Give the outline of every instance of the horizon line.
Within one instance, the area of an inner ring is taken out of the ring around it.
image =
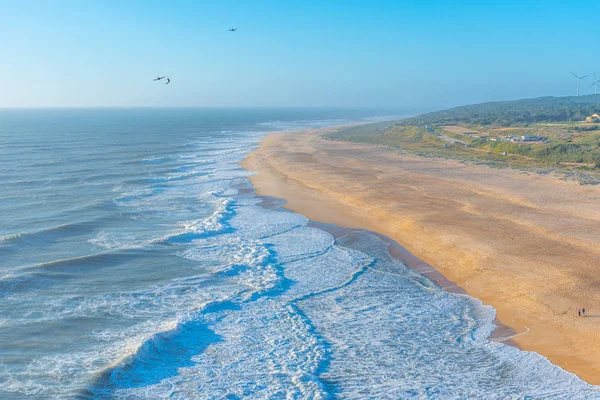
[[[0,106],[0,110],[75,110],[110,109],[282,109],[280,110],[289,109],[390,109],[423,108],[420,106],[319,106],[312,106],[296,105],[294,106],[28,106],[6,107]]]
[[[593,96],[600,96],[600,94],[589,93],[577,96],[573,95],[560,96],[552,95],[504,99],[500,100],[491,100],[450,105],[433,104],[429,105],[392,105],[388,106],[380,105],[353,105],[349,106],[327,105],[301,105],[279,106],[263,106],[233,105],[229,106],[223,105],[210,106],[208,105],[186,106],[147,106],[143,105],[139,106],[106,105],[94,106],[33,106],[0,106],[0,111],[15,110],[83,110],[106,109],[264,109],[278,110],[305,109],[325,109],[348,110],[362,109],[363,110],[375,109],[390,110],[435,110],[446,109],[463,106],[489,103],[506,102],[531,99],[544,98],[573,98]]]

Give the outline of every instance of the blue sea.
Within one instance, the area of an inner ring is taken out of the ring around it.
[[[256,196],[249,182],[250,173],[238,165],[269,131],[298,129],[377,119],[383,114],[370,110],[163,109],[99,110],[0,110],[0,373],[0,399],[266,399],[563,399],[600,398],[600,391],[540,356],[488,339],[494,328],[495,311],[469,296],[449,293],[390,255],[387,242],[370,232],[350,231],[334,236],[305,218],[281,208],[283,201]]]

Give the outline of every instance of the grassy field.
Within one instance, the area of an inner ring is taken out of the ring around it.
[[[470,124],[431,126],[409,126],[391,122],[355,126],[328,134],[326,138],[331,139],[380,145],[426,156],[435,156],[469,161],[490,163],[497,166],[532,167],[600,172],[600,124],[589,124],[577,122],[563,123],[524,124],[520,126],[485,126]],[[489,139],[505,136],[521,136],[524,135],[540,135],[544,140],[536,142],[525,142],[493,141]]]

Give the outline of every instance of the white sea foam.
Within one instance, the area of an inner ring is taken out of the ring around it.
[[[122,250],[142,248],[146,245],[151,244],[154,240],[141,240],[139,236],[133,233],[116,234],[107,230],[101,230],[95,236],[87,241],[103,249],[112,250]]]
[[[233,201],[231,198],[221,198],[216,201],[215,210],[211,216],[200,220],[188,221],[182,223],[182,227],[185,232],[191,232],[200,234],[215,233],[225,230],[226,226],[224,220],[232,215],[233,211],[232,209]]]
[[[155,157],[151,158],[148,158],[142,159],[142,162],[149,163],[160,163],[169,159],[166,157]]]
[[[117,398],[152,398],[166,393],[175,398],[329,398],[333,394],[341,398],[400,398],[413,397],[520,398],[526,396],[554,398],[596,398],[598,393],[576,377],[559,369],[537,354],[525,352],[486,340],[492,330],[493,310],[466,296],[449,294],[432,285],[423,277],[388,257],[375,258],[359,251],[334,245],[331,235],[316,229],[304,227],[305,220],[288,212],[270,212],[251,205],[238,208],[231,222],[234,231],[195,241],[195,246],[182,252],[183,257],[204,262],[231,260],[229,267],[237,266],[241,269],[231,276],[234,280],[244,276],[244,283],[262,296],[241,296],[234,307],[226,307],[201,315],[197,320],[219,339],[210,339],[205,350],[192,357],[192,364],[182,366],[177,374],[158,380],[150,379],[151,384],[124,389],[124,383],[136,377],[122,370],[111,394]],[[372,245],[385,249],[386,244],[373,237],[368,237]],[[143,373],[153,377],[153,366],[145,365]]]

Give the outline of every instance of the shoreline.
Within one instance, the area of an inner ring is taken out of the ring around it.
[[[450,293],[468,295],[468,293],[461,287],[448,279],[430,264],[414,255],[397,241],[390,237],[375,230],[358,227],[365,222],[352,221],[357,227],[346,226],[315,220],[310,217],[308,225],[325,231],[331,234],[336,239],[348,232],[357,231],[362,231],[371,233],[376,235],[389,244],[388,251],[391,256],[401,261],[408,267],[420,273],[429,279],[445,291]],[[256,175],[249,177],[256,195],[262,200],[258,205],[267,209],[274,209],[281,208],[304,215],[301,209],[297,209],[289,206],[289,201],[283,197],[279,197],[264,193],[258,189],[257,185],[262,185],[265,183]],[[496,317],[492,322],[496,327],[488,339],[491,341],[499,342],[516,348],[520,348],[518,344],[511,339],[524,334],[516,332],[512,327],[504,324]],[[245,169],[249,170],[247,163],[250,155],[240,163]],[[334,127],[336,128],[345,127],[346,125]],[[281,132],[274,132],[270,134],[278,134]],[[337,214],[334,218],[338,218]]]
[[[468,295],[466,291],[459,286],[449,280],[437,270],[427,263],[412,254],[393,239],[377,232],[364,229],[352,228],[347,228],[331,224],[315,221],[309,219],[307,226],[316,228],[331,234],[336,240],[340,237],[352,232],[363,232],[370,233],[375,235],[388,244],[388,252],[390,256],[402,262],[408,267],[420,273],[446,292],[455,294]],[[522,334],[517,333],[510,327],[501,323],[496,317],[492,322],[496,327],[488,339],[489,340],[505,344],[517,348],[521,348],[511,339]],[[253,183],[251,182],[254,188],[253,192],[261,201],[258,206],[268,210],[284,209],[293,212],[289,207],[286,207],[287,201],[284,199],[259,193]]]
[[[315,222],[378,233],[397,243],[398,247],[391,245],[391,252],[405,262],[414,257],[407,265],[424,274],[446,290],[465,293],[496,309],[496,329],[490,339],[541,354],[557,365],[593,384],[600,384],[600,354],[593,344],[596,336],[595,331],[600,325],[592,311],[590,317],[577,319],[574,304],[579,304],[591,311],[600,298],[587,291],[577,300],[562,293],[555,296],[563,310],[544,310],[545,303],[534,309],[530,299],[519,302],[525,289],[540,300],[539,287],[532,287],[538,277],[534,276],[531,282],[519,282],[522,276],[539,272],[538,266],[528,272],[530,256],[521,254],[527,260],[511,270],[486,268],[483,263],[493,260],[492,255],[501,254],[500,249],[489,250],[487,234],[498,229],[489,221],[479,243],[476,236],[465,239],[460,235],[468,220],[443,215],[451,224],[429,226],[430,218],[422,225],[416,217],[422,216],[411,208],[412,203],[402,204],[392,211],[386,202],[400,203],[405,199],[386,195],[387,172],[381,168],[391,160],[401,166],[392,170],[395,182],[410,178],[409,188],[417,193],[416,200],[425,201],[436,198],[413,182],[414,177],[423,178],[423,171],[408,171],[412,162],[438,164],[478,174],[493,174],[514,175],[523,180],[533,178],[514,171],[490,171],[485,166],[466,166],[455,161],[431,159],[416,156],[397,154],[390,150],[368,145],[329,141],[319,138],[322,134],[341,127],[273,133],[263,138],[260,146],[241,163],[243,167],[259,174],[249,177],[257,193],[286,200],[284,208],[301,214]],[[474,196],[490,197],[498,202],[505,200],[500,193],[490,193],[489,187],[478,187]],[[570,236],[564,245],[578,252],[589,243],[582,243],[584,238]],[[508,197],[512,205],[533,208],[531,202]],[[536,226],[533,232],[550,240],[555,233],[542,231]],[[509,230],[528,226],[508,219]],[[424,205],[418,212],[430,217],[433,212]],[[557,270],[563,275],[546,277],[559,280],[565,278],[564,271]],[[368,198],[378,191],[382,199]],[[569,210],[567,217],[577,214],[577,210]],[[505,267],[507,257],[498,257],[503,261],[500,266]],[[596,188],[586,188],[596,196]],[[574,184],[556,181],[565,186]],[[448,247],[447,238],[453,239]]]
[[[315,221],[309,220],[307,226],[319,229],[331,234],[335,240],[350,233],[357,232],[363,232],[373,234],[388,244],[388,252],[390,256],[402,262],[408,267],[420,273],[448,293],[464,295],[468,295],[466,291],[459,286],[449,280],[443,275],[429,264],[413,255],[396,241],[389,237],[374,231],[364,229],[352,228],[347,228]],[[511,339],[520,335],[508,326],[504,325],[495,317],[492,322],[496,327],[487,340],[498,342],[517,348],[519,348],[518,344]],[[268,210],[284,209],[294,213],[294,211],[286,207],[287,202],[283,199],[258,193],[254,187],[254,193],[261,201],[258,206]]]
[[[389,237],[374,231],[352,228],[345,228],[323,223],[317,222],[311,220],[307,226],[314,227],[325,231],[331,234],[335,239],[350,232],[367,232],[375,235],[388,244],[388,252],[391,257],[401,261],[408,267],[420,273],[446,292],[455,294],[468,295],[461,287],[450,281],[438,271],[427,263],[413,255],[396,241]],[[492,322],[496,327],[488,339],[489,340],[505,344],[516,348],[520,347],[511,339],[519,335],[511,328],[502,324],[496,317]],[[284,204],[280,208],[287,209]]]

